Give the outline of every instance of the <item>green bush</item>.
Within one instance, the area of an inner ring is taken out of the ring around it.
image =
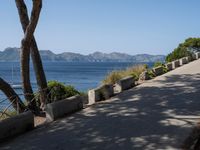
[[[155,62],[154,65],[154,67],[162,67],[163,73],[167,73],[168,71],[168,70],[162,62]]]
[[[163,66],[163,63],[161,62],[155,62],[154,64],[154,68],[155,67]]]
[[[186,39],[183,43],[180,43],[178,47],[173,50],[173,52],[172,52],[166,56],[166,62],[170,62],[181,58],[184,57],[188,56],[192,56],[192,53],[196,51],[200,51],[200,38],[190,38]]]
[[[65,88],[65,93],[66,91],[65,97],[70,97],[78,94],[82,94],[80,92],[76,90],[73,86],[69,85],[66,85]]]
[[[49,81],[48,84],[48,88],[47,92],[48,94],[47,103],[50,103],[64,99],[75,95],[80,94],[80,92],[74,88],[74,87],[70,85],[66,85],[57,81]],[[40,93],[35,93],[35,97],[37,101],[37,105],[40,106]]]
[[[157,76],[155,74],[152,70],[147,70],[148,75],[150,79],[152,79]]]

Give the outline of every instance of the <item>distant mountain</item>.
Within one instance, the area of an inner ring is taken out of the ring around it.
[[[41,50],[40,53],[41,57],[43,61],[58,61],[77,62],[150,62],[163,61],[165,60],[165,56],[163,55],[152,55],[146,54],[130,55],[128,54],[115,52],[111,53],[94,52],[94,53],[88,55],[84,55],[77,53],[65,52],[60,54],[56,54],[49,50]],[[4,51],[0,51],[0,61],[5,61],[3,62],[10,61],[19,61],[20,57],[20,49],[18,48],[14,48],[8,47],[10,48],[6,48]]]

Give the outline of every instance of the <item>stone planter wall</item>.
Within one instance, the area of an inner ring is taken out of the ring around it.
[[[25,112],[10,118],[5,119],[1,121],[0,122],[0,142],[1,142],[8,138],[12,137],[16,135],[21,134],[34,128],[34,114],[33,116],[32,112],[28,111],[29,112]]]
[[[81,96],[77,95],[63,100],[62,100],[52,103],[47,104],[46,111],[47,120],[50,121],[52,121],[62,117],[66,115],[70,114],[79,110],[83,109],[83,100]]]
[[[94,89],[89,90],[88,93],[88,105],[91,105],[95,103],[96,102],[108,99],[114,95],[113,85],[104,85],[100,86]]]
[[[187,57],[182,57],[184,58],[179,59],[180,63],[181,66],[188,63],[188,61]]]
[[[172,68],[174,69],[179,67],[180,65],[180,61],[178,60],[176,60],[172,62]]]
[[[117,92],[121,92],[128,89],[133,88],[131,87],[135,86],[135,81],[133,77],[129,76],[127,77],[122,79],[118,81],[115,85],[115,91]]]
[[[200,57],[200,52],[196,52],[198,53],[195,53],[195,59],[199,59]]]
[[[166,64],[165,63],[165,67],[166,67],[168,71],[173,70],[173,66],[171,62]]]
[[[157,66],[159,67],[156,67],[152,69],[156,76],[162,75],[164,72],[163,71],[163,67],[161,66]]]

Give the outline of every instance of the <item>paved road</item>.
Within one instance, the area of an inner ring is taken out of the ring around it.
[[[62,119],[18,137],[6,143],[0,145],[1,150],[9,149],[20,150],[27,150],[31,149],[36,150],[100,150],[135,150],[139,149],[144,150],[167,149],[173,150],[179,148],[180,144],[187,136],[196,123],[200,120],[200,99],[200,60],[198,60],[179,68],[164,75],[156,78],[132,89],[124,92],[118,96],[106,101],[83,110],[66,118]]]

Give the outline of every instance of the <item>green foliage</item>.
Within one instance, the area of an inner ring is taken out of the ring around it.
[[[145,64],[143,65],[145,69],[148,69],[149,68],[147,64]]]
[[[154,64],[154,68],[155,67],[163,66],[163,63],[161,62],[155,62]]]
[[[62,83],[55,81],[49,81],[48,84],[48,91],[50,92],[49,96],[48,100],[49,98],[49,102],[48,103],[59,100],[66,98],[66,96],[65,85]]]
[[[154,67],[162,67],[163,73],[167,73],[168,71],[168,70],[162,62],[155,62],[154,65]]]
[[[76,90],[73,86],[69,85],[66,85],[65,88],[65,92],[66,92],[65,96],[68,97],[75,96],[73,95],[82,94],[80,92]]]
[[[76,90],[73,86],[69,85],[66,85],[57,81],[49,81],[48,84],[48,99],[47,103],[51,103],[57,101],[62,100],[69,97],[79,94],[80,94],[80,92]],[[37,105],[40,106],[40,93],[36,93],[35,96],[35,97],[37,101]]]
[[[147,70],[148,75],[150,79],[152,79],[157,76],[155,74],[152,70]]]
[[[104,83],[102,84],[114,84],[121,79],[128,76],[133,76],[135,80],[138,80],[139,79],[139,75],[144,71],[148,69],[145,69],[149,67],[146,65],[137,65],[135,66],[126,68],[128,69],[122,70],[116,70],[109,73],[102,82]]]
[[[190,48],[192,48],[199,51],[200,49],[200,38],[190,38],[186,39],[184,43],[183,42],[182,46]]]
[[[196,51],[200,51],[200,38],[190,38],[186,39],[183,43],[180,43],[178,47],[174,49],[175,50],[171,53],[167,55],[166,60],[168,62],[169,62],[179,59],[183,57],[190,56],[192,55],[192,52]]]

